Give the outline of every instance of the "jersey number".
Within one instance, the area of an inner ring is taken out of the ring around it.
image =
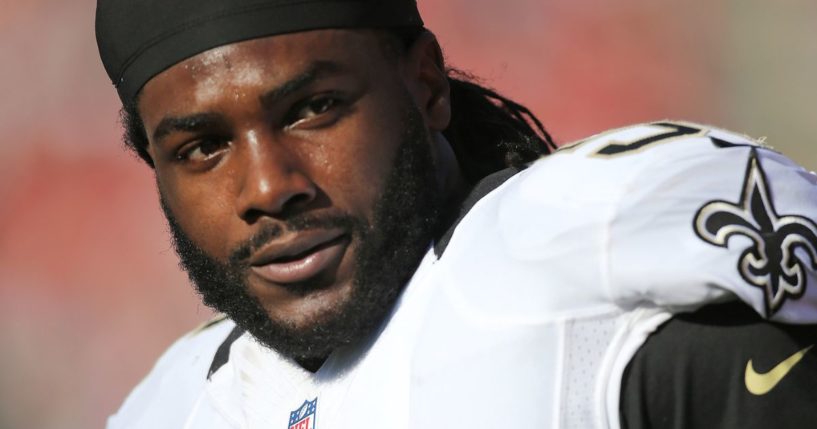
[[[659,122],[651,125],[669,128],[671,131],[643,138],[633,142],[614,142],[598,150],[594,155],[599,156],[615,156],[630,152],[637,151],[645,147],[655,144],[660,143],[673,138],[701,133],[703,130],[691,126],[668,122]]]
[[[658,127],[667,128],[668,131],[653,135],[648,136],[635,141],[629,142],[617,140],[613,140],[605,146],[589,155],[593,157],[603,157],[608,158],[637,152],[644,148],[653,146],[659,143],[663,143],[678,137],[702,134],[705,130],[690,125],[671,122],[657,122],[649,125]],[[608,135],[622,131],[624,129],[616,129],[564,147],[560,148],[558,152],[566,153],[571,152],[585,143],[590,141],[599,139],[603,135]]]

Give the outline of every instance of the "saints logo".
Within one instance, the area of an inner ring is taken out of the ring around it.
[[[752,150],[740,200],[735,204],[724,201],[712,201],[702,207],[695,217],[694,228],[699,237],[714,245],[725,247],[732,236],[745,236],[751,240],[751,245],[743,251],[738,261],[738,270],[743,279],[751,285],[763,289],[767,316],[773,315],[782,305],[787,298],[798,298],[804,293],[807,286],[807,270],[817,270],[817,225],[810,219],[795,215],[778,215],[775,210],[770,190],[754,149]]]

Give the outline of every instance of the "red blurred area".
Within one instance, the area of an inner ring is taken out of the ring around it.
[[[720,111],[716,103],[702,103],[701,98],[715,92],[719,76],[717,58],[719,46],[710,42],[717,39],[722,12],[716,3],[708,6],[705,15],[683,4],[634,1],[609,3],[583,0],[572,2],[521,0],[503,3],[482,0],[423,3],[428,27],[437,33],[450,61],[456,66],[486,78],[488,84],[523,102],[539,116],[560,142],[571,141],[608,128],[668,117],[680,117],[718,123]],[[695,24],[695,31],[690,31],[690,24]]]

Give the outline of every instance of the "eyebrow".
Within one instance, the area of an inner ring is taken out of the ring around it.
[[[311,63],[307,69],[286,82],[260,96],[260,103],[266,110],[290,95],[308,86],[318,80],[329,75],[342,73],[345,69],[341,64],[331,61],[316,61]]]
[[[162,119],[156,128],[153,133],[153,140],[158,141],[173,132],[181,131],[182,132],[195,132],[206,128],[210,128],[214,125],[222,125],[223,121],[220,116],[214,113],[201,113],[188,116],[180,117],[166,117]]]
[[[266,92],[260,96],[260,104],[266,109],[292,94],[306,87],[325,76],[343,72],[345,68],[338,63],[331,61],[316,61],[311,63],[307,69],[284,83]],[[159,123],[153,133],[153,140],[157,142],[173,132],[195,132],[204,129],[223,125],[223,118],[215,113],[201,113],[180,117],[165,117]]]

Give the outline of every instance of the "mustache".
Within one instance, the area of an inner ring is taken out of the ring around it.
[[[251,255],[272,241],[287,233],[311,230],[328,229],[341,229],[353,233],[360,234],[367,230],[368,224],[361,219],[347,214],[325,214],[321,215],[309,214],[300,214],[292,217],[281,223],[266,224],[248,239],[236,247],[229,256],[229,263],[233,266],[248,266],[248,261]]]

